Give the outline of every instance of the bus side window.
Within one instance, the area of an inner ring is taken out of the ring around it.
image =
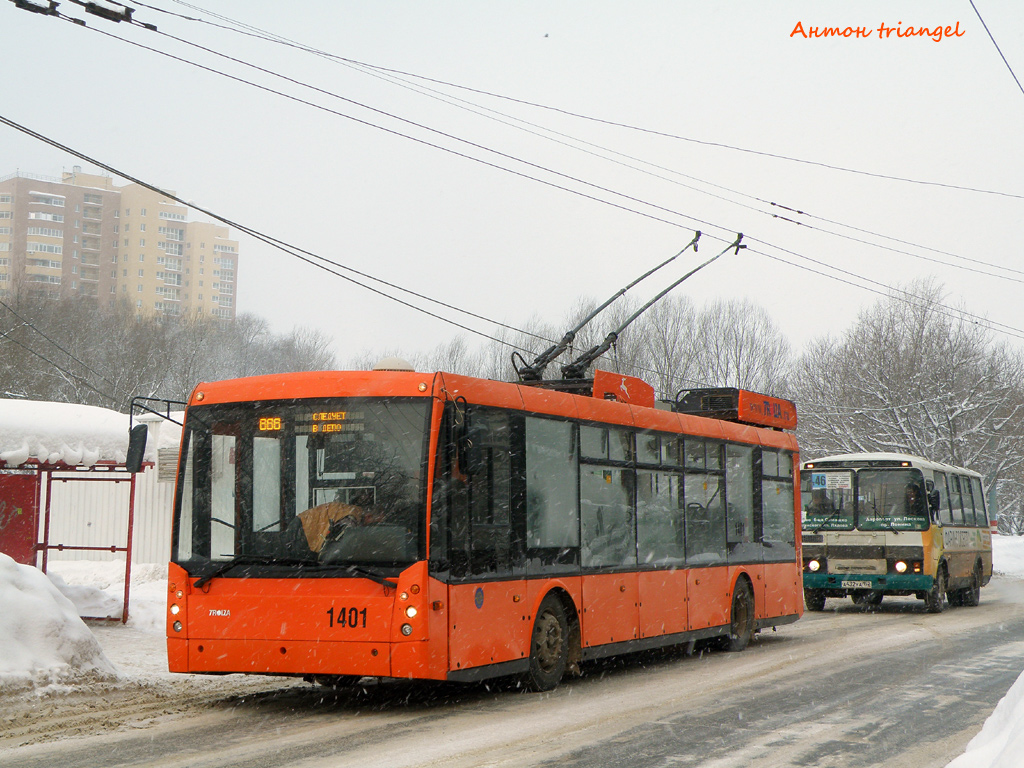
[[[940,471],[933,472],[935,491],[938,495],[938,505],[936,517],[940,525],[952,525],[952,516],[950,502],[947,485],[947,477],[945,473]]]
[[[971,477],[970,481],[975,503],[975,510],[977,525],[980,527],[989,528],[989,522],[981,481],[975,477]]]
[[[970,479],[967,477],[962,477],[961,482],[965,519],[965,524],[972,527],[976,526],[975,505],[971,491]]]
[[[950,484],[950,495],[952,514],[952,521],[954,525],[964,525],[963,504],[962,495],[959,476],[952,474],[949,476]]]

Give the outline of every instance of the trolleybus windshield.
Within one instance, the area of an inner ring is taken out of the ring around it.
[[[851,530],[855,527],[863,531],[892,530],[926,530],[929,524],[926,503],[924,478],[920,470],[912,468],[881,469],[877,468],[815,470],[802,471],[801,486],[804,531],[816,532],[823,530]]]
[[[425,483],[429,400],[342,398],[200,406],[191,408],[186,422],[176,511],[173,560],[206,577],[229,573],[234,565],[292,566],[272,575],[310,575],[314,572],[348,570],[364,575],[395,571],[424,557]]]

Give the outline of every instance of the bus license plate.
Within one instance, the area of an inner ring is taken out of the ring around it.
[[[842,588],[851,589],[870,589],[872,585],[870,581],[842,581],[841,584]]]

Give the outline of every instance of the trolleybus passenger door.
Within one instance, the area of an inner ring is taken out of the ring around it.
[[[797,581],[802,579],[801,569],[796,562],[796,511],[794,494],[793,455],[787,451],[761,449],[761,478],[762,554],[764,565],[765,593],[765,616],[791,615],[798,613],[802,592],[798,587]]]
[[[683,524],[682,474],[678,472],[652,471],[639,470],[637,474],[637,523],[640,605],[640,638],[681,633],[687,631],[687,580],[685,568],[685,542]]]
[[[527,654],[531,626],[527,620],[521,549],[514,540],[512,527],[513,517],[513,419],[506,411],[467,409],[465,430],[457,430],[449,497],[451,580],[449,588],[449,668],[453,671],[523,659]]]
[[[639,579],[637,569],[635,501],[635,470],[623,466],[634,461],[634,435],[631,430],[581,425],[580,430],[580,554],[582,570],[582,596],[584,611],[581,620],[583,648],[633,640],[639,636]]]

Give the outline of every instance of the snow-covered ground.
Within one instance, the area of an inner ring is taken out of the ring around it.
[[[0,697],[29,690],[52,693],[131,678],[145,679],[160,675],[167,669],[160,654],[165,623],[166,565],[133,565],[128,625],[118,623],[92,631],[79,616],[121,616],[124,581],[124,561],[52,561],[48,577],[35,568],[17,564],[7,555],[0,554],[0,647]],[[948,768],[1016,768],[1024,751],[1024,677],[1022,673],[962,755],[949,764]],[[994,537],[994,568],[999,577],[1024,579],[1024,537]]]

